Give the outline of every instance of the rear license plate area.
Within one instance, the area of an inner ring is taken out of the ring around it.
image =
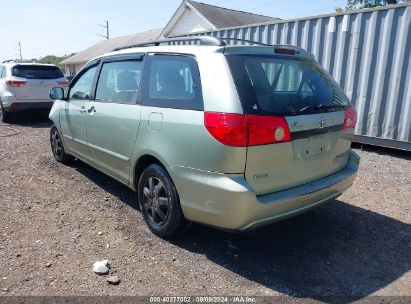
[[[302,139],[294,142],[294,153],[296,159],[301,159],[314,158],[326,154],[329,149],[327,149],[327,139],[325,135],[320,135],[322,136],[318,136]]]

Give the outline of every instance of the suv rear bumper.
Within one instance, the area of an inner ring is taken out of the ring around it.
[[[7,102],[3,101],[3,109],[8,112],[15,112],[31,110],[49,110],[52,108],[54,101],[52,100],[35,100],[25,101],[15,100],[11,102]]]
[[[244,230],[251,229],[288,218],[305,212],[339,196],[353,184],[359,167],[359,156],[351,150],[349,162],[344,169],[334,174],[307,184],[270,194],[257,196],[245,180],[243,175],[222,174],[186,168],[176,167],[168,168],[178,190],[184,215],[189,220],[230,230]]]

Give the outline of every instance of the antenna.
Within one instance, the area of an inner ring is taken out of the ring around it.
[[[106,29],[106,35],[96,34],[107,39],[110,39],[109,32],[109,23],[110,22],[106,21],[106,25],[98,25]]]

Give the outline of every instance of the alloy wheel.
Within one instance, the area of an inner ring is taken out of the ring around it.
[[[61,159],[63,155],[63,147],[61,139],[59,134],[57,130],[55,128],[52,132],[51,137],[51,142],[52,150],[57,159]]]
[[[162,182],[158,178],[154,177],[149,177],[145,182],[143,191],[144,197],[143,207],[146,211],[150,221],[156,225],[160,226],[164,224],[167,220],[169,216],[170,210],[170,198]]]

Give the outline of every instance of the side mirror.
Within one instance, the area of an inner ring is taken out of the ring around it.
[[[53,87],[49,92],[49,97],[54,100],[60,100],[64,99],[64,89],[61,87]]]

